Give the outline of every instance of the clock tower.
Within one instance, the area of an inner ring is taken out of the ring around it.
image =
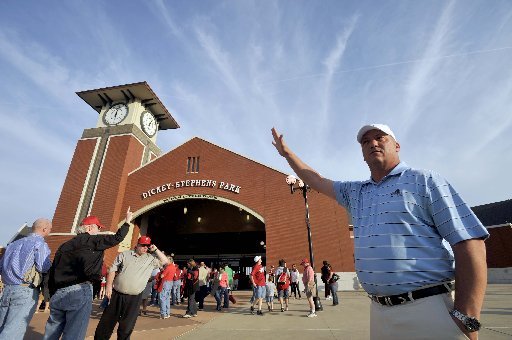
[[[161,151],[156,144],[157,131],[180,128],[178,124],[146,82],[129,84],[79,92],[76,93],[99,114],[96,127],[85,130],[77,144],[53,218],[53,230],[48,241],[54,254],[56,248],[51,246],[59,244],[75,235],[75,229],[85,216],[96,215],[105,226],[111,226],[112,232],[116,232],[119,222],[124,219],[126,207],[121,206],[126,189],[126,184],[129,173],[143,166],[160,155]],[[124,240],[128,243],[132,240]]]

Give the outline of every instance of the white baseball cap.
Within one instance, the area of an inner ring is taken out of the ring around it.
[[[357,140],[360,144],[365,133],[369,131],[374,129],[379,130],[391,136],[395,141],[397,140],[393,132],[390,128],[390,127],[384,124],[370,124],[368,125],[364,125],[359,131],[357,135]]]
[[[254,262],[259,262],[257,261],[261,260],[261,256],[255,256],[254,258]]]

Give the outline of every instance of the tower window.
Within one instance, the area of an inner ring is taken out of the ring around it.
[[[198,173],[199,171],[199,156],[195,157],[188,157],[187,160],[187,173]]]

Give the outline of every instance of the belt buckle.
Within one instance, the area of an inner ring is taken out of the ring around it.
[[[400,296],[396,297],[400,300],[398,304],[403,304],[409,301],[410,300],[408,300],[405,298]]]
[[[387,306],[393,306],[393,302],[392,304],[391,299],[389,296],[385,296],[387,297],[384,297],[384,299],[386,303]]]

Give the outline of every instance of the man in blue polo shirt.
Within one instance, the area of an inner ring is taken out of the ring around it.
[[[32,226],[32,233],[25,237],[11,243],[7,247],[3,257],[0,261],[0,274],[5,285],[3,294],[0,300],[0,340],[23,339],[26,330],[35,312],[39,294],[39,289],[38,284],[34,285],[32,281],[28,281],[27,273],[34,270],[40,274],[47,273],[51,266],[50,257],[50,250],[44,239],[51,231],[52,227],[51,220],[40,218],[35,221]]]
[[[400,145],[391,129],[383,124],[363,125],[356,137],[361,146],[363,157],[370,169],[371,179],[364,181],[333,181],[323,177],[295,155],[285,143],[282,136],[273,128],[273,143],[280,155],[284,157],[298,176],[312,188],[334,199],[349,211],[354,226],[355,264],[359,280],[371,299],[371,339],[478,339],[479,320],[486,286],[487,272],[484,240],[489,234],[467,205],[445,179],[432,171],[413,169],[399,159]],[[453,300],[454,280],[457,284],[456,294]]]

